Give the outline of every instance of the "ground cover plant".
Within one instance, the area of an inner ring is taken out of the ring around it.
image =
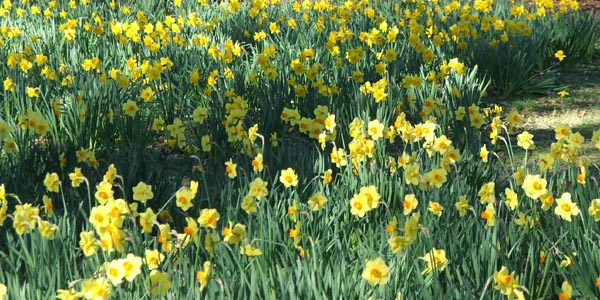
[[[529,119],[512,103],[515,95],[546,94],[565,96],[570,92],[558,81],[562,65],[573,66],[592,60],[599,22],[596,16],[579,11],[576,0],[514,2],[502,1],[222,1],[3,1],[0,8],[0,205],[0,296],[9,299],[563,299],[594,299],[600,297],[600,196],[597,165],[588,152],[600,150],[600,129],[590,129],[583,133],[562,123],[554,125],[548,151],[541,149],[523,121]]]

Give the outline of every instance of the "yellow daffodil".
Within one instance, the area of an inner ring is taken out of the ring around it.
[[[281,171],[279,178],[279,181],[287,188],[294,186],[294,187],[298,185],[298,177],[295,171],[291,168],[287,168],[287,169]]]
[[[362,278],[368,282],[371,286],[380,285],[384,285],[388,283],[390,273],[390,269],[382,258],[378,257],[377,259],[371,260],[366,261],[365,268],[362,273]]]
[[[423,270],[422,274],[430,274],[434,269],[438,272],[442,272],[445,268],[449,260],[446,258],[446,254],[445,250],[433,248],[429,253],[426,253],[423,257],[419,257],[427,263],[427,267]]]
[[[562,194],[560,198],[556,199],[556,206],[554,211],[556,215],[569,222],[571,222],[571,217],[579,214],[579,210],[576,203],[571,202],[571,194],[567,192]]]

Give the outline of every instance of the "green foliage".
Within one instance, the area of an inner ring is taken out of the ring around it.
[[[597,179],[586,173],[589,165],[580,155],[583,142],[575,132],[558,137],[551,158],[529,160],[530,148],[521,162],[514,153],[531,141],[523,134],[513,141],[523,116],[484,104],[486,94],[546,93],[554,90],[558,50],[563,50],[568,63],[584,63],[597,36],[598,19],[571,9],[569,0],[555,8],[541,2],[529,7],[482,1],[325,2],[279,3],[227,1],[207,4],[179,1],[4,3],[0,15],[0,74],[4,75],[0,101],[0,284],[6,285],[9,299],[65,298],[71,288],[77,299],[367,299],[510,299],[497,274],[505,266],[516,290],[533,300],[557,295],[564,280],[574,286],[573,298],[598,298],[599,255],[596,217],[600,208]],[[567,192],[579,211],[564,221]],[[539,186],[523,182],[523,176],[540,175]],[[595,132],[592,142],[600,149],[600,132]],[[548,191],[532,197],[531,189]],[[418,205],[411,207],[408,198],[413,196]],[[164,255],[153,260],[148,251]]]

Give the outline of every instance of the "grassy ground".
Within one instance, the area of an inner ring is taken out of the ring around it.
[[[591,142],[592,133],[600,127],[600,41],[596,47],[595,52],[589,64],[577,66],[567,66],[560,71],[559,83],[570,95],[561,98],[557,95],[531,96],[506,101],[502,104],[508,111],[515,109],[522,113],[524,117],[524,122],[520,128],[533,134],[537,149],[532,158],[533,160],[540,154],[549,152],[551,143],[555,142],[555,134],[554,129],[556,125],[562,123],[570,126],[573,132],[578,132],[584,136],[586,140],[583,148],[584,154],[591,164],[597,166],[595,174],[600,166],[600,153]],[[523,158],[524,152],[516,150],[517,157]]]

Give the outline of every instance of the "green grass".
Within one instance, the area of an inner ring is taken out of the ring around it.
[[[598,161],[599,151],[589,141],[598,133],[598,52],[589,52],[600,20],[562,6],[565,13],[548,10],[546,17],[532,18],[508,2],[476,1],[341,1],[269,3],[228,1],[203,5],[194,0],[164,1],[90,2],[25,3],[4,1],[0,19],[0,75],[0,218],[0,299],[6,286],[9,299],[51,299],[72,289],[78,299],[507,299],[506,283],[529,299],[554,299],[569,282],[573,288],[573,299],[599,298],[600,259],[598,167],[590,165],[583,183],[578,182],[578,160]],[[574,161],[557,163],[549,171],[540,171],[535,162],[554,140],[553,129],[560,121],[586,137],[582,150]],[[532,133],[538,149],[526,153],[517,146],[516,134],[525,129]],[[524,118],[514,135],[501,130],[514,109]],[[501,95],[502,110],[491,110],[484,94]],[[510,145],[488,143],[492,128]],[[296,185],[283,175],[289,167],[299,177]],[[484,143],[492,153],[485,163],[479,152]],[[521,166],[528,183],[510,176]],[[560,63],[554,53],[563,49],[568,58]],[[571,94],[565,98],[555,96],[563,88]],[[152,190],[138,191],[142,181]],[[498,278],[499,270],[508,270],[507,277]],[[32,5],[49,15],[35,14]],[[152,259],[149,253],[159,253],[164,257]],[[147,88],[156,94],[145,99]]]

